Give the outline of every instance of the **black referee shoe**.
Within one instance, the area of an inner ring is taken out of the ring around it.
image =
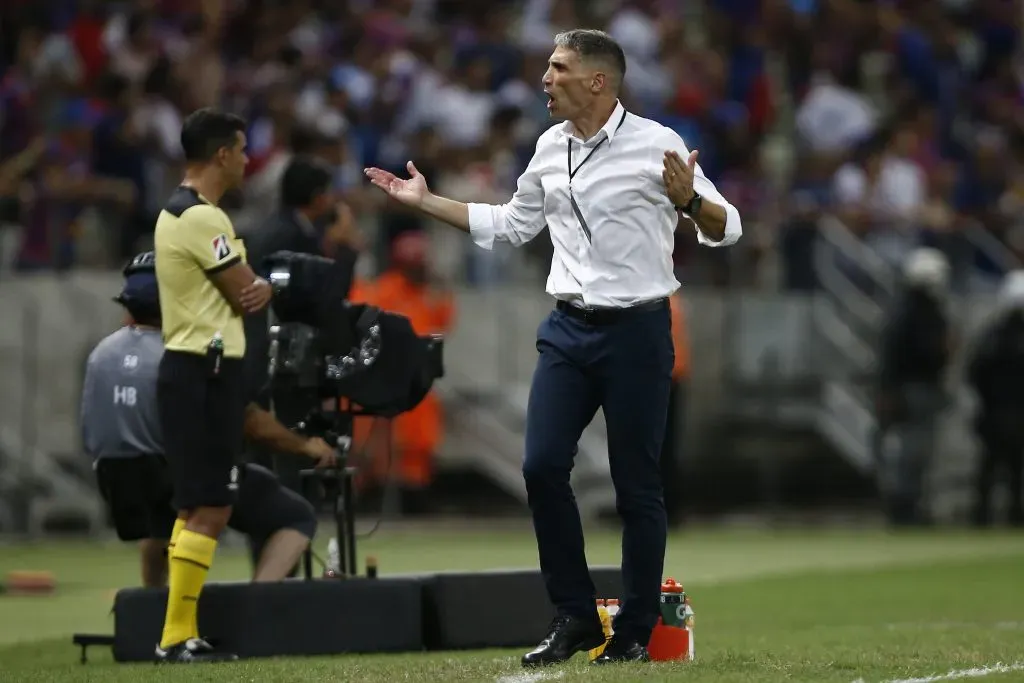
[[[156,650],[156,663],[205,663],[234,661],[239,660],[236,654],[216,651],[208,642],[200,638],[192,638],[180,643],[176,644],[164,649],[157,645]]]

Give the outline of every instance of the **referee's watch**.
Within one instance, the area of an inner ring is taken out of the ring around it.
[[[694,194],[686,205],[675,207],[677,211],[681,212],[687,216],[694,219],[698,217],[702,206],[702,198],[698,193],[694,192]]]

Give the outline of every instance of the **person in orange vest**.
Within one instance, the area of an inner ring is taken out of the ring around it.
[[[669,297],[671,318],[671,332],[675,357],[671,375],[671,385],[668,416],[660,461],[664,490],[664,499],[669,526],[678,526],[683,523],[684,500],[685,492],[682,477],[680,452],[683,442],[683,429],[685,425],[684,399],[690,366],[690,351],[686,317],[681,297],[678,292]]]
[[[390,426],[379,424],[379,418],[356,418],[353,433],[356,454],[364,449],[368,457],[357,483],[361,489],[383,485],[393,475],[401,486],[403,512],[417,513],[425,511],[427,490],[433,479],[435,455],[443,436],[443,416],[441,402],[432,390],[417,407],[394,418]],[[420,231],[409,231],[398,236],[393,243],[390,267],[373,282],[360,281],[355,283],[350,299],[354,302],[366,303],[407,317],[417,335],[442,334],[450,329],[454,315],[454,305],[451,293],[432,284],[427,258],[428,240]],[[391,431],[389,440],[386,431],[388,426]]]

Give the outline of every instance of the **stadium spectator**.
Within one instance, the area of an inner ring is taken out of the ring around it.
[[[125,3],[88,0],[45,15],[32,2],[6,3],[0,13],[0,155],[10,159],[41,135],[56,150],[74,121],[89,123],[94,113],[68,117],[69,109],[103,111],[93,144],[116,155],[62,151],[89,175],[129,179],[136,195],[118,197],[112,214],[109,195],[76,197],[77,209],[40,213],[38,188],[52,154],[42,156],[2,188],[5,225],[18,226],[24,268],[74,268],[100,262],[112,267],[149,229],[144,225],[180,173],[180,149],[173,134],[183,113],[208,104],[234,111],[252,121],[249,189],[231,214],[241,229],[265,215],[282,168],[295,150],[294,131],[300,126],[332,141],[336,184],[371,238],[375,252],[365,266],[377,274],[387,268],[392,241],[402,232],[430,226],[363,190],[359,169],[372,166],[398,170],[415,157],[436,184],[463,186],[466,192],[509,194],[515,189],[499,178],[481,184],[477,175],[494,140],[509,137],[508,108],[520,111],[500,176],[516,177],[547,120],[536,77],[555,31],[582,23],[605,28],[623,44],[631,63],[623,96],[631,111],[661,121],[698,147],[708,178],[791,199],[774,208],[743,210],[764,228],[735,252],[740,266],[715,262],[722,256],[692,249],[692,240],[678,240],[675,262],[686,283],[762,287],[778,282],[806,289],[816,280],[807,256],[816,239],[815,218],[839,210],[855,232],[894,264],[915,245],[939,246],[950,256],[956,287],[994,286],[1006,266],[1018,262],[1021,240],[1013,226],[1013,185],[1024,163],[1019,13],[1006,2],[861,2],[709,0],[682,5],[652,0],[582,3],[565,0],[509,0],[481,10],[471,3],[357,2],[342,10],[324,2],[265,3],[252,0]],[[511,268],[471,262],[440,240],[432,240],[431,257],[446,274],[480,285],[501,278],[531,278],[551,258],[546,249],[524,251],[540,268]],[[119,74],[128,84],[113,97],[110,74]],[[111,130],[136,131],[130,147]],[[833,176],[835,193],[822,188],[822,176]]]

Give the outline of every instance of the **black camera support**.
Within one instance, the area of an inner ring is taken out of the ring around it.
[[[337,530],[338,572],[342,577],[357,575],[354,523],[354,467],[350,467],[354,415],[391,418],[415,408],[428,393],[433,382],[444,375],[442,338],[438,335],[418,335],[407,317],[383,311],[372,305],[347,302],[348,285],[331,259],[281,250],[263,259],[273,290],[273,301],[268,314],[268,372],[272,394],[308,398],[321,407],[324,396],[332,401],[331,407],[307,413],[300,430],[311,436],[322,436],[338,450],[338,462],[335,468],[301,470],[300,484],[308,500],[320,497],[309,495],[308,485],[319,481],[322,494],[331,499]],[[312,578],[312,550],[305,555],[305,578]]]
[[[338,455],[336,465],[331,468],[306,469],[300,472],[305,496],[310,499],[310,482],[319,482],[325,497],[330,500],[332,513],[336,527],[336,540],[339,551],[338,578],[353,577],[358,573],[357,566],[353,479],[358,469],[349,465],[349,456],[351,452],[353,439],[353,412],[341,410],[339,401],[333,401],[334,407],[330,413],[318,412],[319,417],[330,420],[330,427],[322,433],[324,440],[335,447]],[[312,579],[312,549],[310,545],[304,553],[304,573],[307,580]],[[308,420],[299,424],[299,431],[307,431]]]

